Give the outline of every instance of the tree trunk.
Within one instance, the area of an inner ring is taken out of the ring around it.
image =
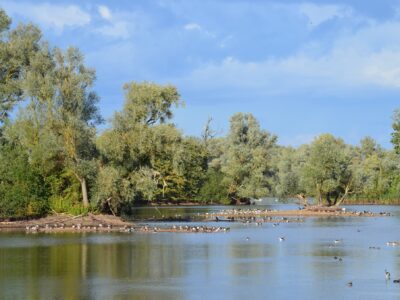
[[[336,204],[335,202],[335,206],[340,206],[340,205],[346,198],[349,192],[350,188],[350,187],[348,184],[345,188],[345,192],[343,196],[341,198]]]
[[[84,207],[89,207],[89,203],[87,189],[86,179],[84,177],[80,179],[81,186],[82,190],[82,202]]]
[[[338,201],[339,197],[339,196],[337,193],[334,200],[334,204],[335,206]]]

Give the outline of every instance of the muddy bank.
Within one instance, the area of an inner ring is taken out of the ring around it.
[[[118,217],[110,215],[101,215],[89,214],[85,216],[71,216],[63,214],[58,214],[35,220],[20,221],[4,222],[0,222],[0,232],[15,231],[23,231],[29,233],[46,233],[69,232],[124,232],[128,233],[132,232],[145,233],[170,232],[185,233],[210,233],[225,232],[229,231],[229,227],[207,226],[160,226],[155,226],[141,225],[137,223],[129,222],[125,221]]]
[[[0,222],[0,230],[4,231],[8,229],[9,230],[28,230],[34,227],[41,228],[59,230],[70,228],[78,228],[97,227],[101,229],[123,228],[125,226],[129,226],[133,224],[125,221],[120,218],[110,215],[98,215],[92,214],[76,216],[73,216],[65,214],[55,214],[43,218],[31,220],[27,220],[13,221],[8,222],[6,221]]]

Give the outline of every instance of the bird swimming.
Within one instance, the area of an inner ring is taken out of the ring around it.
[[[280,242],[285,241],[285,237],[279,237],[279,241],[282,241]]]

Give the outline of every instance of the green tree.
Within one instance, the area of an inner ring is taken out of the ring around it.
[[[393,120],[392,129],[393,127],[392,137],[391,141],[397,154],[400,154],[400,110],[396,110],[393,116]]]
[[[258,122],[253,115],[238,113],[231,117],[230,124],[230,131],[226,140],[224,152],[221,157],[221,170],[224,175],[224,180],[228,187],[228,194],[230,199],[237,201],[253,198],[266,197],[272,190],[271,182],[270,180],[272,175],[271,160],[272,149],[275,147],[276,137],[266,131],[261,130]]]
[[[275,192],[277,196],[285,198],[286,197],[292,197],[303,192],[300,185],[300,169],[303,162],[302,151],[289,147],[281,147],[278,152],[275,158],[276,163],[277,175],[277,179],[275,183]]]
[[[38,171],[30,164],[28,156],[18,143],[7,142],[0,145],[0,218],[14,218],[37,217],[41,216],[47,213],[49,209],[49,204],[48,199],[50,192],[49,186],[46,184],[44,179]]]
[[[55,179],[71,175],[75,176],[81,187],[81,197],[83,206],[88,208],[89,204],[87,182],[88,176],[95,171],[96,165],[95,159],[96,155],[95,140],[96,130],[95,125],[102,121],[96,105],[98,101],[97,95],[91,90],[95,77],[94,71],[84,66],[83,57],[77,49],[71,48],[64,52],[56,48],[51,50],[46,46],[37,52],[27,73],[24,82],[25,93],[29,101],[26,106],[21,108],[21,113],[16,121],[18,134],[25,148],[37,158],[37,163],[50,170],[49,177]],[[47,160],[41,159],[41,155]],[[57,169],[58,174],[54,174]]]
[[[112,128],[107,130],[99,137],[97,142],[101,155],[104,168],[112,168],[113,178],[109,178],[108,172],[100,171],[101,176],[98,182],[98,192],[96,197],[99,204],[109,202],[115,211],[121,210],[133,201],[147,201],[167,199],[177,199],[184,194],[188,184],[184,177],[187,173],[186,163],[182,158],[182,149],[189,149],[189,145],[182,142],[182,135],[173,124],[165,123],[173,117],[172,106],[178,106],[181,102],[179,94],[174,86],[162,86],[148,82],[140,83],[132,82],[125,85],[125,103],[122,111],[116,113],[112,121]],[[108,192],[102,188],[101,182],[109,182],[110,187]],[[122,189],[125,193],[115,193],[116,189]]]
[[[353,185],[352,170],[352,150],[340,139],[336,138],[329,134],[323,134],[314,140],[310,146],[309,150],[309,154],[306,161],[301,170],[301,176],[302,184],[305,188],[308,194],[316,197],[320,206],[323,202],[323,199],[326,199],[328,205],[340,205],[352,190]]]
[[[41,47],[41,33],[38,28],[30,24],[26,25],[21,24],[11,31],[9,28],[11,21],[4,11],[0,9],[0,123],[2,123],[8,118],[10,111],[14,108],[16,104],[22,101],[24,97],[23,83],[25,76],[31,65],[31,61],[35,54]]]

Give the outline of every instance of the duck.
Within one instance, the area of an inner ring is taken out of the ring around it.
[[[279,237],[279,240],[280,242],[285,241],[285,237]]]
[[[347,285],[348,287],[352,287],[353,285],[352,281],[348,282]]]
[[[392,281],[394,282],[392,283],[400,283],[400,279],[396,279]]]

